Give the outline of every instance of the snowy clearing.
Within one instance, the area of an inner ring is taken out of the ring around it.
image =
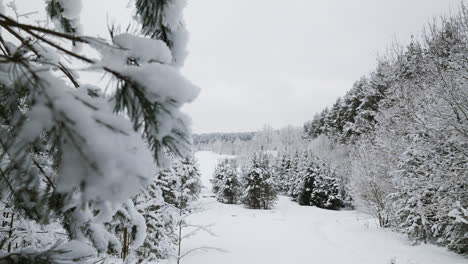
[[[431,245],[412,246],[405,236],[400,234],[378,228],[375,221],[371,216],[355,211],[335,211],[325,210],[314,207],[302,207],[291,201],[286,197],[280,197],[274,210],[248,210],[239,205],[227,205],[216,202],[214,198],[209,197],[209,190],[205,189],[201,202],[202,211],[193,215],[189,219],[192,224],[214,224],[211,229],[217,236],[216,237],[200,232],[186,240],[183,244],[184,251],[204,246],[219,248],[228,251],[224,253],[216,251],[197,252],[187,257],[181,261],[186,264],[215,264],[266,263],[270,264],[283,263],[306,263],[312,260],[316,263],[327,264],[339,264],[343,263],[360,264],[394,263],[399,264],[466,264],[468,260],[443,248]],[[203,183],[207,186],[217,160],[226,157],[217,155],[211,152],[198,152],[196,156],[199,162]]]

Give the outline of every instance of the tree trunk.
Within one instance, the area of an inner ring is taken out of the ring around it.
[[[127,256],[128,252],[126,251],[128,250],[127,243],[127,229],[125,226],[123,236],[123,241],[122,256],[123,260],[125,260]]]
[[[179,208],[179,220],[178,225],[179,229],[178,236],[178,251],[177,260],[177,264],[180,264],[181,255],[181,251],[182,233],[182,222],[183,210],[185,206],[184,201],[182,196],[181,194]],[[181,190],[183,190],[184,186],[184,184],[181,185]]]
[[[9,234],[9,238],[10,240],[13,234],[13,225],[14,217],[14,213],[12,213],[11,218],[10,227]],[[10,253],[11,251],[12,242],[10,241],[8,245],[8,249],[7,252]]]

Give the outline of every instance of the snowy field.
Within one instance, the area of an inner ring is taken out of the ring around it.
[[[280,198],[274,210],[267,211],[246,209],[239,205],[227,205],[216,202],[209,194],[209,189],[205,189],[201,203],[202,211],[191,216],[188,220],[193,224],[215,224],[210,228],[217,236],[199,232],[182,243],[184,251],[203,246],[221,248],[227,252],[209,251],[205,252],[199,251],[183,259],[180,263],[189,264],[299,264],[306,263],[339,264],[467,264],[468,260],[443,248],[429,245],[412,246],[403,235],[377,228],[375,220],[368,215],[352,211],[332,211],[311,207],[302,207],[290,201],[285,196]],[[210,152],[197,152],[197,156],[202,174],[203,182],[207,187],[217,161],[223,157]]]

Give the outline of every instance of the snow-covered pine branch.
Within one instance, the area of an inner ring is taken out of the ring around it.
[[[18,220],[42,225],[56,224],[67,233],[70,242],[64,241],[58,247],[78,254],[91,258],[98,254],[131,256],[142,245],[146,235],[146,220],[135,207],[132,199],[151,183],[154,175],[168,162],[170,153],[184,158],[190,151],[189,117],[179,111],[181,106],[197,97],[198,89],[181,75],[177,65],[182,65],[184,56],[179,55],[184,48],[186,40],[181,13],[184,6],[179,4],[149,5],[142,6],[140,1],[135,1],[137,14],[148,13],[147,7],[164,18],[163,26],[174,33],[146,38],[125,33],[113,36],[111,40],[83,37],[79,23],[80,1],[48,0],[45,7],[56,29],[29,24],[9,16],[9,12],[3,8],[0,17],[0,88],[0,149],[1,189],[2,197],[11,197],[10,205],[22,217]],[[110,94],[103,94],[99,87],[82,83],[72,66],[77,62],[86,65],[86,71],[110,74],[117,84]],[[37,262],[43,256],[62,254],[62,251],[49,250],[46,245],[32,247],[28,243],[18,248],[22,253],[12,253],[1,259],[17,262],[32,256]],[[91,58],[79,51],[77,43],[99,51],[100,58]],[[110,228],[112,222],[124,230],[136,230],[121,242],[119,230]],[[142,28],[148,32],[161,30],[159,25],[143,23]],[[62,42],[72,43],[71,48],[66,48]],[[58,258],[49,258],[52,264]]]

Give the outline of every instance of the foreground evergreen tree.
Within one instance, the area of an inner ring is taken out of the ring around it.
[[[198,89],[182,77],[178,69],[184,62],[186,36],[181,13],[184,1],[134,0],[141,34],[151,37],[112,32],[109,40],[81,36],[79,28],[79,15],[81,1],[48,0],[45,7],[56,28],[32,25],[20,17],[11,17],[9,12],[0,2],[0,51],[1,55],[0,70],[0,197],[8,197],[7,201],[15,215],[19,215],[26,221],[43,226],[56,225],[66,236],[51,242],[53,246],[25,243],[12,254],[1,257],[0,262],[20,263],[62,263],[70,260],[95,262],[96,255],[134,258],[136,251],[145,241],[145,221],[134,205],[135,197],[151,183],[153,174],[169,161],[168,152],[183,157],[190,151],[190,135],[185,116],[179,108],[196,97]],[[81,83],[73,67],[77,62],[80,69],[105,74],[111,77],[115,86],[111,93],[104,93],[96,86]],[[95,50],[100,54],[99,58],[92,58],[80,52],[79,46],[86,46]],[[154,204],[162,204],[161,198],[156,195]],[[129,232],[122,239],[122,232]],[[8,253],[15,249],[7,248]]]
[[[234,204],[238,202],[240,195],[240,188],[239,175],[236,160],[232,159],[225,159],[220,163],[216,166],[214,174],[212,179],[210,180],[212,184],[212,190],[216,197],[218,201],[229,204]]]
[[[243,193],[242,201],[245,206],[252,209],[270,209],[274,206],[277,196],[273,179],[271,174],[268,157],[265,153],[254,153],[248,166],[245,171],[242,179],[243,183],[242,185]]]

